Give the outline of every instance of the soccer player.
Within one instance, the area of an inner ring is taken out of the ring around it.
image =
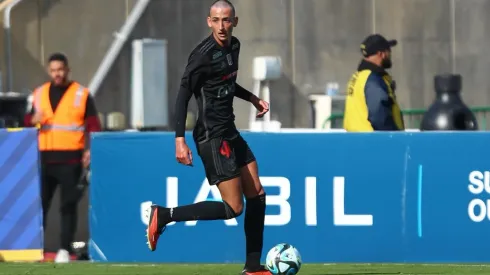
[[[269,111],[269,104],[248,91],[236,83],[240,46],[239,40],[231,35],[238,22],[233,4],[228,1],[219,0],[212,3],[207,22],[213,33],[201,42],[191,53],[182,80],[176,103],[176,157],[178,162],[185,165],[192,165],[193,157],[184,137],[187,109],[190,98],[194,95],[199,107],[199,115],[193,134],[198,153],[203,163],[208,181],[212,185],[216,185],[220,192],[223,201],[205,201],[190,205],[169,208],[153,205],[149,213],[149,222],[147,230],[148,246],[153,252],[156,248],[158,239],[165,229],[168,223],[195,220],[227,220],[241,215],[243,210],[243,194],[247,200],[246,205],[244,227],[246,239],[246,262],[242,275],[263,275],[272,274],[260,265],[263,243],[263,236],[266,201],[266,195],[259,179],[257,163],[253,154],[246,142],[241,136],[234,123],[233,102],[235,97],[251,102],[258,111],[257,117],[261,117]]]

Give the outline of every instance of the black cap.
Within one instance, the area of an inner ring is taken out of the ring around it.
[[[382,51],[388,50],[397,45],[397,40],[387,40],[386,38],[379,34],[373,34],[365,38],[361,45],[361,53],[366,57],[370,56],[377,53],[377,52]]]

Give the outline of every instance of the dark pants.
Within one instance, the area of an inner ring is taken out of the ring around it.
[[[80,184],[80,180],[82,173],[82,166],[78,163],[71,164],[42,164],[42,178],[41,182],[42,188],[41,192],[43,209],[43,226],[46,228],[48,213],[52,199],[58,185],[60,186],[61,190],[60,208],[61,222],[61,248],[66,250],[71,251],[71,244],[74,240],[77,224],[77,213],[78,203],[82,196],[84,189],[82,184]]]

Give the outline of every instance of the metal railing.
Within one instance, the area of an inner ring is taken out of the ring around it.
[[[96,95],[100,86],[108,73],[130,35],[136,25],[141,17],[148,6],[151,0],[138,0],[132,9],[129,15],[122,26],[118,32],[114,33],[115,38],[90,82],[89,86],[88,88],[92,95]]]
[[[405,124],[406,129],[419,129],[422,121],[423,116],[427,109],[407,109],[401,111],[404,118]],[[470,109],[474,114],[477,119],[479,127],[479,130],[486,130],[489,126],[489,122],[488,118],[490,115],[490,106],[477,106],[475,107],[471,107]],[[343,118],[344,117],[343,113],[334,113],[324,121],[322,128],[325,129],[328,122],[331,122],[332,128],[342,128]]]

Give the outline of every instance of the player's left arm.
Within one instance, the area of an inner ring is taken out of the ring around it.
[[[101,124],[98,116],[98,112],[96,107],[94,98],[89,94],[87,98],[85,113],[84,117],[85,123],[85,130],[86,134],[85,139],[85,144],[86,149],[83,155],[82,163],[86,168],[90,163],[90,133],[95,132],[101,131]]]
[[[89,95],[87,98],[85,114],[84,115],[85,124],[86,128],[86,132],[88,133],[101,131],[101,124],[98,116],[98,112],[95,103],[95,101],[92,95]]]
[[[258,100],[259,98],[249,91],[241,86],[237,83],[235,83],[235,97],[237,97],[244,100],[249,102],[253,102],[254,100]]]
[[[235,96],[246,101],[251,102],[258,111],[259,111],[256,116],[259,118],[264,116],[269,110],[269,103],[261,99],[252,93],[235,82]],[[232,39],[232,49],[236,43],[238,45],[236,50],[237,50],[239,55],[240,49],[240,42],[237,38],[233,36]]]
[[[257,115],[259,118],[266,114],[269,110],[269,103],[261,99],[252,93],[241,86],[239,84],[235,83],[235,96],[239,98],[252,103],[259,112]]]

